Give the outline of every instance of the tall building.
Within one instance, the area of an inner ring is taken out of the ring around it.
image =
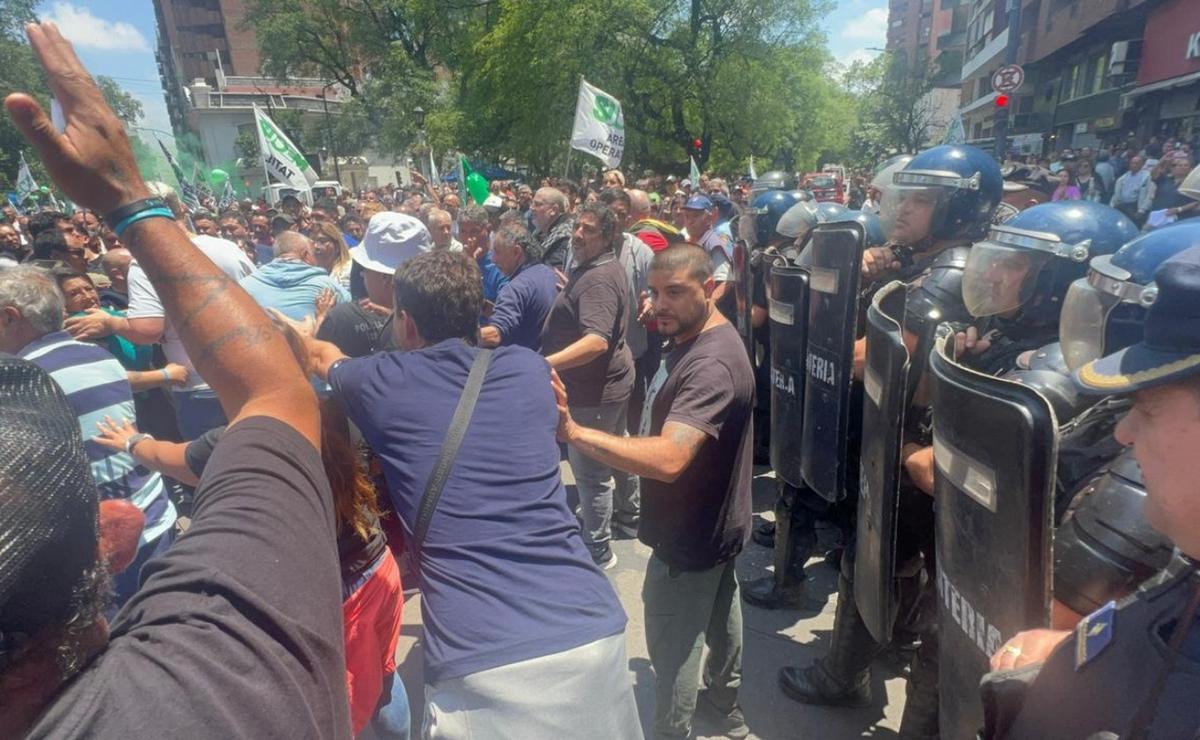
[[[185,89],[196,80],[202,79],[215,87],[218,72],[228,75],[252,77],[260,74],[261,61],[253,30],[239,28],[246,12],[244,0],[153,0],[158,30],[156,56],[172,124],[179,132],[187,130],[185,116],[187,105]]]
[[[966,25],[966,11],[962,0],[890,0],[886,51],[910,70],[931,68],[933,77],[933,88],[920,103],[929,112],[931,125],[928,143],[936,143],[941,140],[956,111]]]
[[[331,178],[350,161],[339,162],[338,145],[332,134],[331,116],[338,115],[347,93],[340,85],[313,78],[292,77],[285,83],[263,76],[255,31],[241,27],[246,15],[246,0],[154,0],[158,31],[156,55],[170,119],[176,135],[193,134],[199,142],[205,162],[211,167],[236,168],[238,178],[253,190],[264,185],[264,173],[258,161],[242,161],[237,144],[239,137],[255,135],[254,107],[259,107],[271,115],[278,111],[298,112],[299,118],[292,124],[302,131],[320,131],[316,142],[305,140],[296,142],[324,177]]]

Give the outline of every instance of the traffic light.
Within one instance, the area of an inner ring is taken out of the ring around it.
[[[1009,96],[1005,94],[997,94],[997,95],[994,101],[995,108],[1007,108],[1009,101]]]
[[[701,138],[697,138],[692,141],[692,148],[694,153],[698,154],[701,152],[703,144]]]

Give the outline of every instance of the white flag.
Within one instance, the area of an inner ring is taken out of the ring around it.
[[[750,156],[749,171],[749,176],[751,180],[757,180],[757,174],[755,168],[753,155]]]
[[[430,161],[430,184],[437,186],[441,185],[440,176],[435,161],[432,148],[432,146],[429,151]]]
[[[19,167],[16,185],[16,191],[18,202],[23,205],[28,198],[38,191],[38,186],[33,177],[22,152],[19,155]]]
[[[622,109],[619,101],[581,79],[571,143],[571,147],[599,158],[610,168],[618,167],[622,158],[625,142],[625,133]]]
[[[255,116],[259,137],[259,147],[264,166],[270,174],[282,183],[302,191],[310,190],[312,184],[318,180],[317,174],[300,151],[274,122],[260,109],[255,107]]]
[[[694,157],[690,157],[690,168],[689,177],[691,184],[694,189],[698,189],[700,186],[700,171],[695,161]]]

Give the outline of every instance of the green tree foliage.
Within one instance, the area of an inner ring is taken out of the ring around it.
[[[43,105],[48,105],[49,95],[31,50],[24,39],[24,24],[34,19],[33,9],[38,3],[34,0],[0,0],[0,98],[17,91],[33,94]],[[19,164],[19,155],[23,150],[38,182],[47,182],[40,162],[6,114],[0,112],[0,188],[6,192],[13,189]]]
[[[105,76],[97,76],[96,81],[106,101],[120,120],[128,126],[136,125],[139,120],[145,115],[141,102],[121,88],[112,78]]]
[[[854,164],[873,165],[893,154],[915,152],[929,144],[929,137],[936,122],[930,92],[938,72],[937,68],[911,63],[899,54],[884,54],[869,62],[854,64],[845,75],[846,86],[858,99],[858,124],[850,139],[849,155]]]
[[[418,139],[412,111],[419,106],[426,110],[425,141],[438,152],[456,148],[489,160],[516,162],[544,174],[563,167],[580,75],[622,101],[627,129],[625,167],[677,169],[686,164],[692,140],[701,139],[700,164],[740,171],[753,153],[761,166],[813,167],[820,152],[845,149],[854,108],[852,96],[838,85],[817,21],[831,6],[827,0],[457,0],[250,0],[247,26],[256,30],[267,73],[282,78],[309,74],[339,82],[353,97],[338,125],[338,152],[372,143],[384,153],[400,154]],[[595,167],[598,161],[577,152],[574,159]]]

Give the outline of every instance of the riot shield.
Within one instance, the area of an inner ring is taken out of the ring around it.
[[[770,438],[770,462],[777,476],[794,487],[804,486],[800,473],[801,433],[805,379],[804,366],[808,309],[808,271],[783,264],[771,267],[767,292],[771,349]]]
[[[898,608],[897,593],[894,578],[903,428],[909,399],[910,356],[902,332],[906,290],[904,282],[895,281],[876,292],[866,316],[866,361],[864,372],[863,434],[860,459],[854,587],[855,600],[866,627],[879,644],[889,644]]]
[[[989,670],[989,657],[1018,631],[1050,625],[1051,555],[1050,551],[1057,444],[1057,421],[1050,403],[1031,387],[976,372],[955,361],[953,331],[943,324],[929,358],[934,432],[939,656],[940,664],[940,726],[942,738],[973,738],[984,723],[978,689],[980,678]]]
[[[865,236],[862,226],[855,221],[819,224],[812,232],[807,345],[805,362],[806,374],[802,422],[801,474],[808,486],[828,501],[835,502],[846,496],[849,465],[848,445],[851,425],[861,420],[851,418],[851,389],[860,275]]]

